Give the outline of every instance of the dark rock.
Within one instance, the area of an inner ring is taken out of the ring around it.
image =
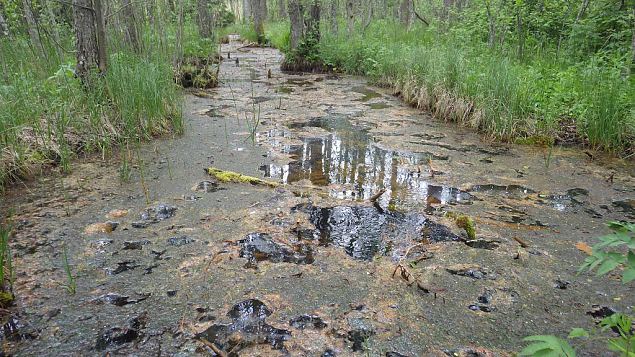
[[[260,344],[269,344],[271,348],[279,350],[284,348],[284,342],[288,340],[291,336],[289,331],[275,328],[266,323],[265,319],[273,313],[265,304],[258,300],[250,299],[237,304],[227,314],[233,321],[229,324],[215,324],[203,332],[197,335],[198,338],[203,338],[213,343],[222,350],[227,351],[231,350],[238,355],[240,350],[253,345]]]
[[[407,356],[397,352],[386,352],[385,357],[409,357]]]
[[[141,241],[124,241],[123,244],[123,249],[126,250],[141,250],[144,244],[145,246],[151,242],[147,240],[143,240]]]
[[[493,308],[487,306],[479,305],[469,305],[468,308],[473,311],[477,311],[488,312],[488,313],[493,311]]]
[[[170,297],[174,297],[176,296],[178,291],[176,290],[170,290],[166,292],[167,296]]]
[[[593,305],[591,310],[586,313],[586,314],[591,316],[595,319],[601,320],[616,313],[617,311],[610,307],[597,305]]]
[[[289,325],[295,328],[303,330],[307,328],[320,329],[324,329],[327,325],[319,316],[313,315],[301,315],[290,320]]]
[[[567,289],[570,284],[570,282],[569,281],[565,281],[560,279],[556,279],[554,286],[555,288],[564,290]]]
[[[282,262],[298,264],[312,264],[314,260],[311,247],[307,245],[299,244],[292,247],[288,247],[273,241],[269,235],[264,233],[251,233],[244,239],[237,242],[242,246],[240,256],[249,260],[249,264],[255,264],[259,262],[267,260],[276,263]]]
[[[471,240],[465,241],[465,244],[472,248],[481,249],[493,250],[497,248],[498,248],[500,243],[496,241],[488,240],[477,239],[475,240]]]
[[[169,238],[167,241],[169,245],[178,247],[189,244],[195,242],[195,240],[187,236],[183,235],[183,236]]]
[[[108,274],[111,275],[116,275],[126,271],[132,270],[140,266],[133,261],[122,261],[124,262],[120,262],[116,263],[118,264],[117,268],[107,270]]]
[[[320,356],[323,357],[335,357],[338,355],[332,349],[328,349],[324,351],[324,353]]]
[[[151,224],[157,223],[167,219],[173,217],[176,212],[177,208],[166,204],[160,204],[155,207],[148,208],[140,214],[140,221],[135,222],[131,223],[133,228],[147,228]]]

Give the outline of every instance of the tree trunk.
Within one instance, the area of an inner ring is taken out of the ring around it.
[[[8,26],[3,13],[4,10],[3,9],[2,4],[0,4],[0,37],[9,35],[9,31]]]
[[[309,17],[306,22],[306,35],[309,37],[312,44],[317,44],[320,39],[320,17],[321,9],[319,0],[314,0],[313,4],[311,5],[309,13]]]
[[[493,48],[495,44],[496,38],[496,26],[494,17],[491,10],[491,4],[490,0],[486,0],[485,3],[486,7],[486,11],[488,22],[488,47]]]
[[[36,21],[32,9],[30,0],[22,0],[23,10],[28,32],[33,48],[34,53],[44,56],[44,49],[42,45],[38,30],[38,25]]]
[[[73,16],[76,40],[77,74],[82,80],[86,84],[90,77],[90,73],[96,69],[100,68],[99,63],[97,32],[95,17],[95,13],[92,8],[92,0],[73,0]]]
[[[252,15],[252,5],[251,5],[253,0],[243,0],[243,23],[248,23],[251,21]]]
[[[633,16],[633,22],[632,27],[633,25],[632,44],[631,43],[632,50],[632,60],[631,69],[632,69],[631,73],[635,73],[635,2],[633,2],[632,14]]]
[[[330,9],[331,33],[332,31],[333,35],[338,33],[338,16],[337,12],[338,8],[338,0],[331,0]]]
[[[354,5],[353,0],[346,0],[346,8],[347,26],[348,34],[351,35],[353,34],[354,26]]]
[[[210,0],[197,0],[197,8],[198,12],[197,17],[197,21],[199,33],[202,38],[212,38],[212,18],[210,8]]]
[[[291,50],[296,50],[302,38],[304,32],[303,15],[303,10],[299,0],[289,0],[288,7],[290,22],[291,31],[290,32],[290,44]]]
[[[263,44],[265,41],[264,27],[264,23],[266,19],[267,9],[266,4],[266,0],[252,0],[252,8],[253,12],[254,24],[255,31],[257,35],[257,40],[259,44]]]
[[[122,0],[122,13],[124,25],[125,39],[129,46],[137,53],[141,53],[141,45],[139,39],[140,36],[138,24],[138,20],[135,15],[134,7],[133,3],[129,0]]]
[[[407,28],[409,27],[411,22],[412,4],[412,0],[402,0],[399,13],[400,13],[400,20]]]

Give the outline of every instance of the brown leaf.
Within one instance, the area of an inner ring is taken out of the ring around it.
[[[576,248],[581,251],[588,255],[592,255],[593,254],[592,249],[589,245],[583,242],[577,242],[575,245]]]

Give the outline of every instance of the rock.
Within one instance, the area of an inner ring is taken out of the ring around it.
[[[173,237],[168,239],[167,241],[169,245],[178,247],[189,244],[195,242],[195,240],[189,237],[184,235],[185,236]]]
[[[144,244],[145,246],[151,242],[147,240],[143,240],[141,241],[124,241],[123,244],[123,249],[126,250],[141,250]]]
[[[110,218],[121,218],[127,216],[129,212],[128,210],[118,209],[114,209],[116,210],[112,210],[106,215]]]
[[[106,221],[108,222],[100,223],[95,223],[90,225],[85,228],[84,233],[88,234],[107,233],[111,233],[118,227],[119,223],[118,222],[110,221]]]
[[[319,316],[313,315],[301,315],[290,320],[289,325],[293,327],[298,329],[303,330],[307,328],[320,329],[324,329],[327,325]]]

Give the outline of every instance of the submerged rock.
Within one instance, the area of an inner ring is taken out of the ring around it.
[[[140,216],[140,221],[132,222],[132,228],[145,228],[152,224],[165,220],[174,216],[177,210],[176,206],[172,206],[165,204],[160,204],[155,207],[151,207],[142,212]]]
[[[299,244],[293,247],[286,247],[272,240],[271,236],[265,233],[251,233],[244,239],[237,242],[242,246],[239,257],[247,258],[250,264],[255,264],[259,262],[267,260],[276,263],[284,262],[298,264],[312,264],[314,261],[312,248],[307,245]]]
[[[250,346],[261,344],[268,344],[271,348],[280,350],[284,348],[284,342],[288,340],[291,336],[290,332],[286,330],[275,328],[265,322],[266,318],[272,314],[272,311],[261,301],[254,299],[249,299],[236,304],[227,314],[233,321],[229,324],[215,324],[196,336],[214,344],[220,349],[224,351],[231,351],[237,355],[239,351]]]
[[[290,320],[289,325],[295,328],[303,330],[307,328],[320,329],[324,329],[327,325],[319,316],[313,315],[301,315]]]
[[[360,206],[339,206],[326,208],[309,206],[302,209],[308,212],[310,221],[316,228],[312,233],[312,238],[323,245],[333,245],[343,248],[347,254],[356,259],[363,260],[369,260],[380,252],[390,252],[389,245],[402,243],[409,245],[414,242],[421,242],[458,241],[460,238],[454,234],[446,227],[431,221],[421,214],[415,213],[404,214],[399,212],[381,211],[374,207]],[[301,232],[303,237],[308,237],[306,230]]]
[[[135,317],[129,320],[127,326],[106,328],[99,332],[96,344],[96,350],[102,351],[111,348],[120,346],[124,344],[132,342],[138,339],[142,336],[141,329],[145,326],[146,316],[142,314],[141,316]]]
[[[189,244],[195,242],[195,240],[187,236],[183,235],[183,236],[174,237],[170,238],[167,240],[168,244],[169,245],[178,247]]]

